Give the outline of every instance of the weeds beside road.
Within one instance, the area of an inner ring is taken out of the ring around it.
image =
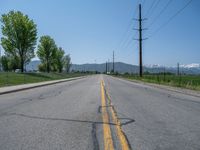
[[[168,75],[157,74],[153,75],[144,75],[142,78],[137,75],[117,75],[117,77],[120,77],[132,80],[137,80],[146,82],[151,83],[167,85],[176,87],[180,87],[195,90],[200,90],[200,76],[198,75],[179,75],[181,76],[173,75]]]

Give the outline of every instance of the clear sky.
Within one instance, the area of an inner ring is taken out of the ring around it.
[[[18,10],[29,16],[37,25],[38,33],[38,37],[45,35],[49,35],[54,38],[58,46],[61,46],[65,51],[71,55],[73,63],[81,64],[84,63],[102,63],[109,59],[111,60],[113,49],[115,52],[117,61],[133,64],[138,64],[138,42],[133,40],[133,38],[138,38],[138,33],[133,28],[138,28],[138,22],[132,19],[138,17],[138,3],[142,3],[142,15],[149,19],[143,22],[143,26],[148,28],[143,35],[145,37],[149,37],[149,39],[144,41],[143,52],[144,64],[157,64],[169,66],[175,66],[178,61],[182,64],[196,63],[200,63],[200,0],[193,0],[191,4],[165,26],[155,34],[153,33],[161,26],[190,0],[172,0],[167,7],[168,0],[0,0],[0,13],[1,15],[10,11],[11,10]],[[153,3],[154,3],[153,9],[150,9]],[[0,38],[2,35],[0,32]]]

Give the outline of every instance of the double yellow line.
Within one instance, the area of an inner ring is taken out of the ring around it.
[[[108,115],[106,105],[107,107],[105,97],[104,84],[102,80],[101,82],[101,94],[102,110],[103,125],[104,141],[104,150],[114,150],[113,142],[111,134],[111,128],[110,130]]]
[[[113,141],[111,133],[111,129],[109,123],[109,113],[107,111],[107,107],[105,95],[104,83],[102,79],[101,84],[101,93],[102,111],[103,124],[104,142],[104,150],[114,150]],[[113,107],[108,107],[112,115],[112,119],[114,124],[116,124],[115,127],[119,141],[120,141],[121,147],[122,150],[130,150],[129,145],[125,136],[121,128],[121,124],[119,120],[118,119],[116,112],[115,112]],[[107,93],[109,101],[110,105],[111,104],[111,100],[109,95]]]

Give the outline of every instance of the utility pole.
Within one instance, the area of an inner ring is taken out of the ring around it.
[[[106,75],[107,73],[107,60],[106,62]]]
[[[115,64],[114,66],[115,61],[114,58],[115,60],[114,56],[115,58],[114,52],[113,50],[113,75],[115,71]]]
[[[96,59],[94,60],[95,64],[95,75],[97,72],[97,68]]]
[[[178,62],[177,64],[177,74],[179,77],[180,73],[180,66]]]
[[[108,69],[107,71],[109,72],[109,60],[108,58],[108,61],[107,68],[108,66],[107,70]]]
[[[141,9],[141,4],[139,4],[139,62],[140,72],[140,76],[141,78],[143,74],[143,70],[142,57],[142,24]]]
[[[141,78],[143,75],[143,67],[142,52],[142,41],[144,40],[146,40],[142,38],[142,31],[147,29],[143,29],[142,26],[142,21],[146,20],[147,19],[142,19],[142,8],[140,3],[139,6],[139,19],[134,19],[137,20],[139,23],[139,29],[134,29],[139,31],[139,39],[135,39],[139,41],[139,74]]]

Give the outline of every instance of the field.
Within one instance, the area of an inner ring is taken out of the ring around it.
[[[62,73],[63,74],[57,73],[23,73],[5,72],[0,72],[0,87],[7,86],[23,84],[29,83],[33,83],[45,81],[55,80],[59,79],[63,79],[67,78],[76,77],[84,75],[85,74],[75,73],[66,74]]]
[[[119,75],[122,77],[135,80],[138,80],[151,83],[161,84],[173,86],[177,87],[181,87],[189,89],[198,90],[200,90],[200,76],[198,75],[178,75],[180,76],[174,75],[167,75],[159,74],[155,74],[153,75],[145,75],[141,78],[137,75]]]

